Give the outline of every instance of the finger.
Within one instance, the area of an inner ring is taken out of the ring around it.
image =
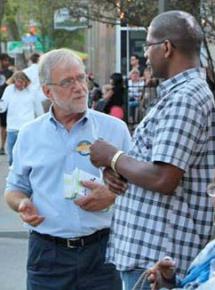
[[[27,216],[26,214],[21,213],[20,216],[24,222],[29,223],[27,224],[32,224],[32,225],[40,223],[44,220],[44,217],[36,215]]]
[[[21,211],[20,216],[24,221],[28,223],[33,221],[33,220],[37,218],[37,215],[27,215],[26,213],[22,213]]]
[[[102,187],[103,185],[97,182],[89,180],[84,180],[86,181],[81,181],[81,184],[85,187],[91,190],[95,189],[99,187]]]
[[[41,216],[39,216],[32,222],[36,225],[34,226],[41,224],[44,220],[45,218]]]
[[[108,175],[110,174],[106,174],[104,177],[105,180],[116,184],[119,186],[124,187],[122,186],[128,185],[126,184],[128,183],[123,180],[121,178],[118,174],[114,176],[112,174]]]
[[[92,196],[91,198],[89,194],[88,196],[79,198],[75,200],[74,199],[74,203],[82,208],[82,207],[86,207],[88,203],[92,200]]]
[[[33,224],[37,224],[43,221],[44,219],[44,217],[38,216],[34,216],[29,218],[23,217],[23,218],[26,223]]]
[[[81,198],[79,199],[78,199],[74,201],[76,205],[77,205],[82,209],[88,211],[96,211],[97,209],[97,207],[98,205],[94,203],[94,201],[87,199],[89,200],[82,200],[82,198]]]
[[[157,275],[158,273],[155,271],[154,270],[152,274],[151,272],[149,283],[150,283],[151,290],[156,290],[160,289],[158,279],[159,279]]]
[[[31,224],[34,228],[35,227],[42,223],[44,220],[44,218],[40,217],[38,217],[38,218],[34,220]]]
[[[30,204],[24,203],[20,205],[18,209],[20,211],[18,212],[23,212],[28,210],[33,207],[29,205]]]
[[[97,205],[93,204],[89,204],[91,203],[88,204],[80,207],[84,210],[89,211],[97,211],[98,209],[97,210]]]
[[[116,184],[121,187],[126,187],[127,185],[127,181],[118,174],[116,172],[106,171],[104,174],[104,179],[107,183],[108,181]]]
[[[116,184],[109,181],[107,183],[109,190],[110,190],[117,194],[122,194],[126,191],[127,187],[127,185],[125,186],[120,186]]]
[[[154,283],[156,279],[156,278],[155,274],[151,273],[147,278],[150,283]]]
[[[109,190],[115,194],[118,195],[123,195],[124,193],[124,191],[121,191],[121,189],[114,187],[113,187],[109,185],[108,186]]]

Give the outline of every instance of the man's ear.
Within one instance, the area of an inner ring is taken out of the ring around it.
[[[166,40],[163,45],[164,53],[164,57],[166,58],[170,58],[168,57],[172,56],[174,48],[173,47],[170,41]]]
[[[43,85],[42,88],[43,92],[46,96],[47,98],[51,99],[52,95],[52,93],[50,87],[47,85]]]

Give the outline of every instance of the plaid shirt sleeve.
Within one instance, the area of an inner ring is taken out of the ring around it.
[[[204,145],[206,139],[205,130],[207,130],[205,122],[206,119],[204,113],[195,103],[190,104],[187,97],[185,98],[179,94],[177,98],[176,97],[172,100],[168,100],[164,112],[162,109],[159,113],[159,121],[156,128],[153,141],[152,162],[159,161],[174,165],[185,171],[188,167],[193,157],[193,153],[198,152],[200,147]]]

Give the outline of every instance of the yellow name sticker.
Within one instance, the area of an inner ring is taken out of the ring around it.
[[[92,143],[86,140],[82,140],[84,141],[80,141],[77,146],[76,149],[76,153],[77,151],[80,155],[85,156],[89,155],[90,153],[90,147]]]

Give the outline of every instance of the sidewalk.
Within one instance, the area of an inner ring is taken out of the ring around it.
[[[4,200],[4,196],[3,196],[5,185],[5,180],[8,173],[8,168],[7,157],[4,155],[0,155],[0,267],[1,271],[0,272],[1,290],[15,290],[19,289],[26,290],[26,266],[28,242],[26,238],[27,238],[27,232],[23,228],[22,223],[17,214],[9,208]]]
[[[27,233],[24,229],[21,220],[20,220],[18,215],[14,211],[10,209],[4,200],[4,193],[5,183],[6,177],[8,173],[8,166],[7,159],[6,155],[0,155],[0,237],[11,238],[27,238]]]

